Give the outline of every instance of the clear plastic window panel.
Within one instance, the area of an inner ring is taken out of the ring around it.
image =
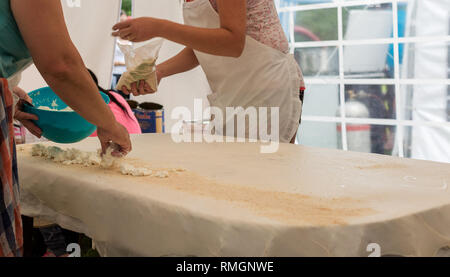
[[[339,85],[309,85],[307,91],[304,97],[303,116],[315,116],[330,117],[334,117],[338,114],[340,105],[339,89]]]
[[[373,5],[355,6],[343,7],[342,12],[342,20],[344,40],[376,39],[381,38],[391,38],[393,34],[393,27],[392,4],[388,3]]]
[[[275,1],[281,8],[286,7],[293,7],[303,5],[319,4],[328,3],[335,3],[338,1],[336,0],[275,0]]]
[[[346,117],[361,118],[390,119],[396,119],[395,87],[394,85],[361,85],[345,85],[346,116]]]
[[[368,45],[345,45],[343,51],[344,74],[346,78],[357,78],[368,79],[372,78],[389,79],[395,77],[395,71],[393,49],[393,44],[370,44]]]
[[[347,124],[347,140],[348,150],[351,151],[389,155],[395,154],[394,148],[395,146],[396,126],[388,125],[379,125],[363,123],[356,124]],[[340,125],[338,125],[338,131],[340,131]]]
[[[304,77],[315,78],[321,77],[330,78],[339,78],[339,52],[337,47],[332,46],[330,47],[314,47],[296,48],[294,52],[295,58],[299,64],[302,69]]]
[[[450,162],[450,85],[450,5],[448,0],[401,0],[395,1],[323,0],[275,0],[285,19],[282,23],[288,37],[295,41],[290,41],[293,52],[305,75],[307,87],[303,110],[303,121],[299,130],[299,143],[305,145],[341,149],[345,144],[347,150],[400,156],[444,162]],[[346,126],[344,137],[341,126],[344,121]],[[341,116],[342,106],[346,116]]]
[[[294,14],[295,18],[294,32],[295,40],[296,42],[315,41],[321,41],[338,40],[337,8],[331,8],[329,9],[320,9],[305,11],[299,11]]]
[[[334,149],[342,149],[342,144],[341,135],[338,129],[338,124],[331,122],[321,122],[307,121],[303,121],[299,128],[298,137],[299,143],[302,145]]]

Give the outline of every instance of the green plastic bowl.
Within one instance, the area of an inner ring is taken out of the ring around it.
[[[73,143],[78,142],[90,136],[96,130],[96,126],[87,121],[77,113],[73,111],[60,111],[68,107],[48,86],[40,89],[33,91],[28,94],[32,99],[33,107],[25,104],[23,110],[28,113],[34,114],[38,116],[39,120],[34,122],[43,132],[44,137],[56,143]],[[106,104],[109,104],[110,98],[102,92],[100,93]],[[59,111],[51,111],[39,109],[38,108],[44,106],[52,109],[56,109]]]

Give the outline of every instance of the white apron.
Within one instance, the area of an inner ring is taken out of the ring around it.
[[[302,108],[302,103],[298,97],[302,79],[299,75],[298,66],[293,56],[272,48],[259,42],[247,35],[244,51],[239,58],[235,58],[212,55],[197,51],[194,51],[205,73],[213,93],[208,98],[211,106],[220,108],[225,115],[225,107],[241,107],[245,109],[249,107],[279,107],[279,142],[290,142],[298,129]],[[218,14],[211,5],[209,0],[196,0],[192,2],[184,2],[184,20],[187,25],[205,28],[220,28],[220,19]],[[267,130],[271,133],[270,119],[267,123]],[[228,116],[225,122],[231,119]],[[248,135],[248,123],[247,128]]]

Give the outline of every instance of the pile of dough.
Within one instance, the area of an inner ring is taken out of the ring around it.
[[[169,172],[164,170],[153,173],[151,169],[143,167],[138,167],[125,163],[119,158],[112,156],[112,152],[114,151],[114,147],[109,147],[104,155],[101,155],[101,149],[96,152],[86,152],[73,148],[65,150],[55,146],[49,146],[47,147],[41,144],[35,144],[32,148],[32,156],[44,157],[57,163],[61,163],[65,165],[82,165],[87,167],[94,166],[98,166],[105,169],[118,168],[120,169],[120,174],[138,177],[145,176],[151,176],[159,178],[169,178]],[[182,172],[186,170],[179,168],[171,170],[173,172]]]
[[[74,164],[83,165],[87,167],[94,165],[101,165],[102,161],[102,157],[98,153],[84,152],[74,148],[72,148],[65,150],[55,146],[51,146],[47,147],[43,145],[39,144],[35,144],[32,148],[32,156],[38,156],[46,158],[55,162],[64,164],[65,165],[70,165]]]
[[[152,174],[152,170],[145,168],[137,168],[131,165],[127,164],[121,164],[120,168],[121,172],[123,175],[140,176],[151,176]]]
[[[169,173],[166,171],[159,171],[153,176],[160,178],[167,178],[169,177]]]
[[[105,154],[103,155],[101,154],[101,150],[100,148],[97,152],[97,155],[102,158],[101,159],[100,166],[103,168],[111,168],[115,166],[117,160],[119,159],[116,157],[112,156],[112,152],[116,149],[112,146],[111,146],[109,147],[108,147]]]
[[[123,73],[116,87],[117,90],[121,91],[123,86],[127,87],[130,91],[131,87],[131,83],[138,82],[141,80],[145,80],[150,86],[153,91],[156,92],[158,86],[156,72],[155,68],[156,58],[151,58],[145,60],[140,64],[134,68],[128,69],[127,72]]]

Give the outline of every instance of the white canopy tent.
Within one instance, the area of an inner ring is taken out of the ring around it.
[[[118,21],[121,5],[121,0],[96,0],[92,1],[80,0],[76,1],[70,0],[61,0],[67,25],[71,38],[79,51],[87,67],[97,74],[100,85],[105,87],[109,87],[112,72],[115,40],[111,35],[111,27]],[[20,85],[27,92],[47,85],[37,70],[34,65],[32,66],[23,73]]]
[[[411,102],[406,104],[406,113],[411,115],[413,121],[447,122],[447,109],[448,85],[444,82],[439,84],[438,80],[444,80],[449,78],[448,73],[449,67],[448,60],[448,43],[424,42],[405,44],[405,60],[402,71],[402,78],[412,78],[426,81],[416,85],[402,86],[402,95]],[[444,37],[450,34],[449,26],[450,22],[450,8],[448,0],[439,0],[435,1],[412,1],[408,7],[408,27],[405,36],[432,37]],[[410,133],[411,151],[411,158],[421,159],[445,162],[449,162],[450,136],[450,129],[447,124],[440,128],[425,126],[413,126]],[[432,85],[425,80],[434,80]],[[434,22],[431,26],[428,22]],[[409,98],[406,93],[410,93]]]

